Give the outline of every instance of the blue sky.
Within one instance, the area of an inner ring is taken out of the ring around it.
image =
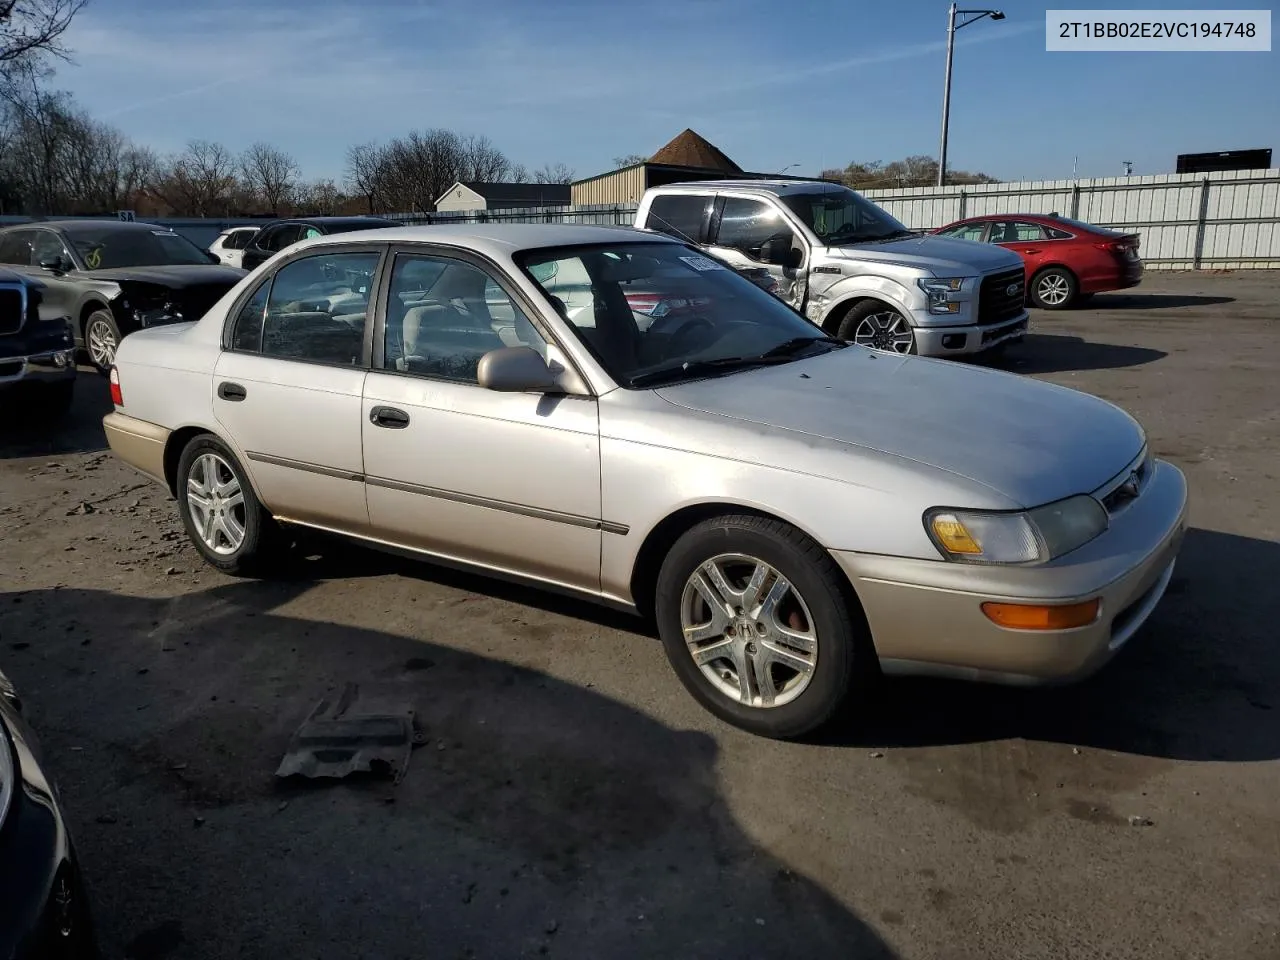
[[[605,171],[615,155],[652,153],[686,126],[697,130],[747,169],[815,173],[824,166],[937,153],[947,6],[945,0],[655,0],[614,4],[597,0],[181,0],[91,0],[65,36],[75,62],[58,67],[57,82],[94,114],[164,153],[194,138],[217,140],[236,150],[260,139],[292,152],[307,175],[341,177],[347,145],[436,126],[487,136],[513,159],[531,167],[563,161],[581,177]],[[1004,22],[982,21],[957,34],[949,164],[1009,179],[1069,177],[1077,154],[1080,176],[1116,176],[1133,160],[1135,173],[1171,172],[1178,152],[1273,147],[1280,163],[1280,53],[1046,53],[1044,3],[1006,0]],[[1164,0],[1163,8],[1233,8],[1247,4]]]

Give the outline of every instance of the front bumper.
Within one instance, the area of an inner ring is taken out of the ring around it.
[[[923,356],[938,357],[979,353],[1005,343],[1019,341],[1028,331],[1029,314],[1024,310],[1014,317],[984,326],[975,325],[955,326],[914,326],[916,351]]]
[[[1168,463],[1155,460],[1153,473],[1141,495],[1111,517],[1110,529],[1090,543],[1047,565],[1002,567],[835,552],[834,556],[848,574],[865,611],[883,670],[892,673],[934,675],[1026,685],[1069,682],[1084,678],[1104,665],[1133,635],[1154,610],[1169,584],[1186,528],[1187,484],[1180,470]],[[1078,603],[1101,597],[1100,612],[1094,622],[1084,627],[1054,631],[1007,629],[992,623],[980,609],[985,601],[1046,604]]]
[[[20,356],[0,357],[0,390],[18,384],[56,383],[75,379],[76,374],[75,349],[63,349]]]

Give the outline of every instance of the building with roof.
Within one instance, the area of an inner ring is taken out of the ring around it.
[[[777,175],[747,173],[717,147],[691,129],[686,129],[647,160],[573,183],[571,196],[573,205],[604,204],[633,204],[638,202],[646,189],[682,181],[733,178],[757,179]]]
[[[436,211],[461,211],[535,208],[567,206],[571,201],[571,186],[566,184],[524,183],[498,182],[456,182],[435,201]]]

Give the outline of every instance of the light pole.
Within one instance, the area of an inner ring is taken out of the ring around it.
[[[953,2],[950,6],[949,13],[947,42],[946,69],[944,84],[942,126],[937,185],[944,186],[946,171],[951,79],[955,36],[956,30],[989,16],[994,21],[1005,20],[1005,13],[997,10],[959,10],[957,4]],[[963,18],[958,21],[957,17]]]

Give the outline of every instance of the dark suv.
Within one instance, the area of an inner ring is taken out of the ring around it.
[[[21,408],[39,418],[55,419],[64,415],[71,406],[76,373],[74,333],[71,318],[46,304],[41,283],[0,266],[0,412],[18,408],[18,394],[25,395]]]

